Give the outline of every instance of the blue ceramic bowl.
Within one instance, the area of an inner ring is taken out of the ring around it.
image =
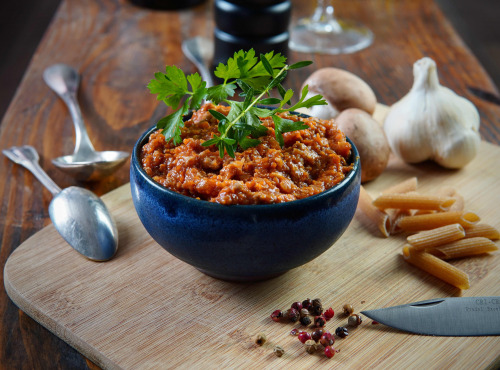
[[[319,194],[292,202],[264,205],[223,205],[188,197],[167,189],[148,176],[141,166],[140,157],[141,148],[147,141],[149,136],[157,127],[151,127],[137,142],[132,153],[130,180],[133,201],[139,217],[148,232],[156,242],[171,254],[211,276],[225,280],[238,281],[254,281],[268,279],[309,262],[330,248],[344,232],[354,216],[359,196],[361,171],[358,152],[353,143],[348,139],[352,146],[352,158],[354,168],[341,183]]]

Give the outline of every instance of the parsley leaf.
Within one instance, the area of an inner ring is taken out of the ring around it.
[[[175,66],[166,66],[165,73],[157,72],[148,85],[150,92],[157,95],[157,99],[162,101],[175,111],[162,119],[156,124],[168,140],[173,140],[174,146],[182,142],[181,129],[184,125],[183,117],[190,110],[198,110],[204,100],[211,101],[215,104],[226,103],[231,107],[227,116],[215,110],[208,111],[218,120],[218,130],[219,134],[204,142],[203,146],[216,146],[221,157],[227,154],[233,158],[238,148],[246,149],[260,144],[259,137],[267,135],[269,129],[262,124],[261,118],[272,117],[276,139],[280,145],[284,146],[283,133],[308,128],[306,124],[281,117],[276,114],[328,103],[319,95],[308,97],[308,86],[303,88],[298,102],[292,105],[293,91],[282,86],[283,81],[289,71],[311,65],[311,61],[303,61],[290,65],[286,65],[286,58],[278,53],[271,52],[257,56],[254,50],[245,51],[241,50],[235,53],[225,64],[220,62],[213,73],[222,80],[221,84],[206,88],[206,82],[196,73],[186,76],[182,70]],[[238,87],[242,90],[239,94],[241,101],[228,99],[234,97]],[[277,87],[281,99],[271,96],[271,91]],[[262,106],[278,105],[275,109]]]

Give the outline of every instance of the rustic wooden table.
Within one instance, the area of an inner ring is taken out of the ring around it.
[[[130,151],[139,135],[165,113],[165,108],[148,93],[146,85],[156,71],[162,70],[166,64],[174,64],[191,73],[196,70],[181,52],[181,40],[197,35],[211,36],[213,28],[212,2],[184,11],[150,11],[136,7],[123,0],[64,0],[45,35],[0,126],[0,150],[15,145],[32,144],[41,154],[41,165],[60,186],[83,185],[101,196],[128,181],[128,163],[114,176],[97,183],[79,184],[56,169],[50,159],[73,152],[73,128],[66,108],[44,83],[41,77],[43,70],[53,63],[62,62],[72,65],[82,73],[82,82],[79,97],[90,136],[98,150],[113,149]],[[478,62],[454,31],[437,6],[430,0],[385,0],[363,1],[338,0],[336,10],[339,16],[359,20],[375,32],[375,42],[370,48],[354,54],[335,56],[289,53],[290,62],[311,58],[315,64],[291,75],[286,84],[297,90],[307,75],[317,68],[332,66],[346,69],[358,75],[372,86],[380,102],[389,105],[401,98],[412,85],[412,65],[420,57],[429,56],[437,62],[442,83],[475,103],[481,113],[481,134],[484,140],[500,144],[500,107],[472,95],[469,88],[476,88],[498,95],[498,91]],[[0,296],[0,366],[7,368],[76,368],[95,367],[72,348],[19,310],[1,289]],[[0,238],[1,242],[0,263],[2,269],[11,252],[29,237],[50,223],[47,209],[52,196],[25,170],[2,157],[0,161],[0,172],[5,180],[0,182]],[[311,13],[313,2],[294,0],[294,19],[300,14]]]

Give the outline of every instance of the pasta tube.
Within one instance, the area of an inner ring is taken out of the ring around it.
[[[402,193],[382,194],[373,201],[373,205],[381,209],[401,209],[434,210],[444,211],[451,207],[456,200],[453,198],[414,193]]]
[[[435,228],[451,224],[458,223],[466,229],[481,221],[478,215],[472,212],[438,212],[436,213],[415,215],[402,218],[398,220],[398,227],[405,231],[412,232],[416,232]]]
[[[498,250],[498,247],[489,239],[482,237],[476,237],[472,238],[467,238],[437,247],[429,252],[442,259],[448,260],[449,259],[459,258],[488,253]]]
[[[459,224],[452,224],[420,232],[416,234],[411,235],[407,237],[407,242],[416,250],[423,250],[432,248],[455,241],[461,239],[465,237],[465,232],[463,227]]]
[[[407,262],[452,285],[460,289],[469,289],[470,285],[468,276],[465,272],[435,256],[426,252],[416,251],[408,245],[403,247],[403,257]]]

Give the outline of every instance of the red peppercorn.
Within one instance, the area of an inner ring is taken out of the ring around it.
[[[321,345],[322,345],[325,347],[333,345],[335,340],[331,333],[329,332],[324,332],[319,341]]]
[[[335,354],[335,349],[330,346],[329,346],[325,347],[325,348],[324,352],[327,358],[332,358]]]
[[[281,310],[275,310],[271,315],[271,319],[276,322],[279,322],[281,317],[283,316],[283,314]]]
[[[290,335],[294,336],[298,335],[299,332],[297,328],[295,328],[291,330]]]
[[[302,303],[303,302],[296,301],[298,302],[294,302],[291,306],[291,308],[293,308],[300,312],[301,309],[303,308]]]
[[[293,308],[291,308],[286,311],[286,317],[290,322],[294,323],[298,321],[300,317],[300,315],[299,311]]]
[[[333,307],[332,309],[331,307],[329,308],[325,311],[324,311],[323,315],[327,321],[331,319],[332,317],[333,319],[334,313]]]
[[[318,329],[314,331],[313,331],[311,335],[311,338],[316,342],[318,342],[323,334],[323,330],[322,329]]]
[[[326,323],[326,321],[324,317],[322,316],[316,316],[314,320],[314,326],[319,327],[323,327]]]
[[[306,341],[311,339],[311,335],[308,332],[302,331],[298,333],[298,338],[300,342],[305,343]]]

